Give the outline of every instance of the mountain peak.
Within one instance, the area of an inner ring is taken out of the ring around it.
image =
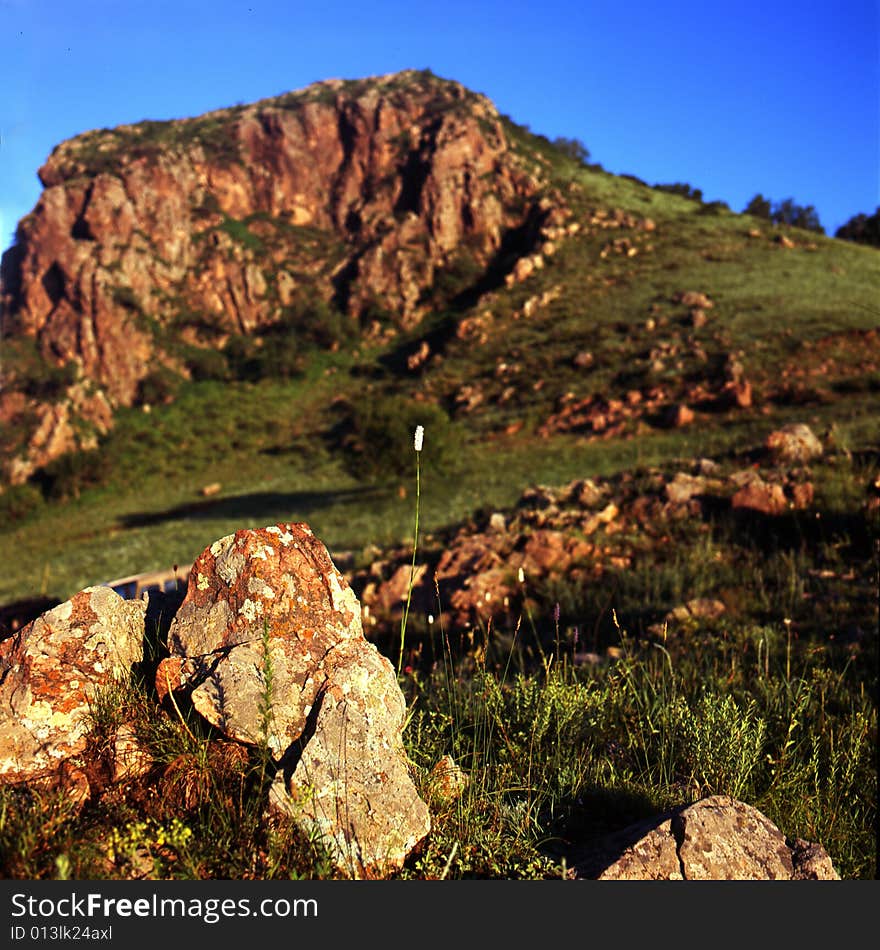
[[[437,280],[451,269],[465,269],[475,287],[495,284],[534,248],[549,212],[545,183],[512,147],[494,105],[485,97],[424,70],[405,71],[357,80],[329,79],[290,93],[189,118],[138,123],[87,132],[57,146],[39,173],[45,189],[32,213],[19,223],[17,246],[3,260],[8,376],[0,401],[0,419],[20,423],[12,473],[19,480],[62,452],[89,444],[112,423],[114,409],[146,400],[152,376],[170,373],[191,376],[194,351],[215,351],[234,337],[254,338],[307,323],[336,321],[348,337],[411,329],[444,300]]]

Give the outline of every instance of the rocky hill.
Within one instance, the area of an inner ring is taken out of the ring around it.
[[[64,452],[90,445],[112,426],[115,409],[155,399],[165,374],[198,375],[211,354],[242,335],[258,341],[278,327],[304,335],[379,336],[415,326],[438,301],[432,295],[442,274],[464,265],[471,284],[495,284],[546,237],[541,230],[562,217],[562,198],[535,176],[512,145],[495,107],[484,97],[428,73],[406,72],[362,81],[326,81],[283,96],[179,121],[152,122],[88,132],[58,146],[38,173],[45,189],[34,210],[19,223],[16,244],[3,258],[5,378],[0,396],[0,419],[8,430],[2,458],[6,479],[16,484]]]
[[[263,806],[287,801],[306,766],[323,776],[342,740],[384,756],[351,773],[347,809],[402,877],[875,877],[877,576],[880,553],[880,252],[736,212],[680,186],[656,186],[588,164],[569,139],[552,142],[500,114],[486,98],[423,71],[331,83],[198,117],[91,132],[59,145],[40,172],[46,189],[3,260],[0,411],[0,702],[1,766],[0,868],[13,878],[321,876],[335,872],[294,836],[280,845]],[[47,757],[73,765],[70,821],[17,788],[27,750],[41,782]],[[134,682],[96,703],[90,689],[108,686],[115,629]],[[819,840],[835,863],[804,869]],[[375,789],[395,774],[394,791],[377,811]],[[316,828],[350,852],[316,810]],[[415,823],[399,838],[401,802]],[[95,710],[88,737],[76,706]]]
[[[876,302],[880,257],[875,249],[768,222],[597,166],[501,114],[486,97],[425,71],[322,83],[286,95],[178,121],[150,122],[86,133],[58,146],[40,171],[46,189],[2,261],[2,377],[0,381],[0,530],[19,555],[0,580],[0,602],[67,597],[93,581],[189,564],[210,532],[321,514],[320,529],[338,551],[410,543],[409,502],[400,504],[412,472],[412,430],[417,422],[428,431],[423,530],[440,531],[466,522],[477,509],[504,511],[535,484],[561,485],[655,463],[675,470],[698,458],[746,457],[772,430],[803,423],[843,458],[874,464],[880,406],[880,330]],[[860,504],[874,469],[858,475]],[[66,503],[76,497],[79,522]]]

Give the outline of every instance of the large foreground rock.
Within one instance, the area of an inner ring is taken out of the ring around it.
[[[716,795],[634,825],[608,838],[598,847],[581,856],[575,863],[577,876],[607,880],[836,880],[839,876],[821,845],[797,839],[791,843],[774,824],[755,808],[728,796]]]
[[[405,704],[391,664],[362,634],[360,602],[306,524],[282,524],[255,530],[241,530],[214,543],[198,557],[190,574],[187,595],[168,633],[169,657],[160,664],[155,682],[160,695],[186,687],[198,712],[227,736],[251,745],[265,742],[279,767],[270,798],[270,811],[276,816],[287,816],[322,839],[340,870],[353,877],[380,877],[395,871],[430,830],[430,816],[410,777],[402,738]]]
[[[143,601],[126,601],[108,587],[90,587],[43,614],[0,644],[0,782],[24,781],[52,774],[86,749],[89,710],[98,692],[129,673],[133,665],[143,660],[144,618],[147,604]]]

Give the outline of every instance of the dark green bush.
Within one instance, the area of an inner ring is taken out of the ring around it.
[[[671,194],[675,194],[688,199],[702,203],[703,201],[703,193],[701,189],[694,187],[687,183],[675,183],[663,184],[659,183],[652,186],[655,190]]]
[[[304,370],[305,361],[302,344],[294,334],[277,332],[269,335],[261,342],[246,336],[236,336],[229,339],[223,352],[233,377],[238,380],[254,382],[267,378],[288,379],[300,376]]]
[[[95,449],[90,451],[70,452],[55,459],[34,476],[35,483],[39,485],[44,496],[50,500],[66,500],[79,497],[83,490],[106,484],[111,474],[106,457]]]
[[[186,348],[184,357],[186,365],[194,381],[216,380],[225,381],[229,379],[231,375],[229,364],[223,352],[207,347],[199,347],[194,346]]]
[[[565,155],[578,163],[586,165],[590,157],[590,152],[583,142],[576,138],[570,138],[561,136],[553,139],[551,143]]]
[[[348,324],[349,319],[345,314],[322,299],[306,299],[296,301],[284,310],[280,327],[271,334],[273,338],[282,334],[295,334],[301,342],[327,349],[342,343],[350,331]]]
[[[838,228],[834,235],[837,238],[873,246],[880,247],[880,205],[872,215],[860,213],[850,218],[845,224]]]
[[[421,424],[426,431],[421,464],[425,470],[448,474],[457,468],[465,451],[460,435],[442,408],[436,405],[416,402],[400,395],[364,399],[348,407],[340,429],[347,467],[356,476],[372,480],[410,477],[415,464],[413,439],[416,426]]]
[[[247,248],[258,253],[262,253],[264,249],[264,245],[262,239],[257,235],[250,231],[246,222],[226,216],[219,227],[223,230],[235,241]]]
[[[159,367],[146,376],[139,385],[138,402],[153,405],[162,405],[173,401],[181,384],[182,380],[178,374],[166,367]]]

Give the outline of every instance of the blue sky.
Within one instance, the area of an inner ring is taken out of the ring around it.
[[[552,138],[561,135],[580,139],[608,171],[637,175],[650,183],[686,182],[740,211],[755,193],[815,206],[828,234],[858,212],[872,213],[880,203],[880,19],[879,0],[769,0],[736,2],[545,0],[420,0],[324,0],[320,3],[211,0],[0,0],[0,250],[10,245],[17,220],[33,208],[41,190],[35,173],[57,143],[82,131],[141,120],[183,117],[300,88],[318,79],[364,77],[410,68],[429,68],[490,97],[502,112]]]

